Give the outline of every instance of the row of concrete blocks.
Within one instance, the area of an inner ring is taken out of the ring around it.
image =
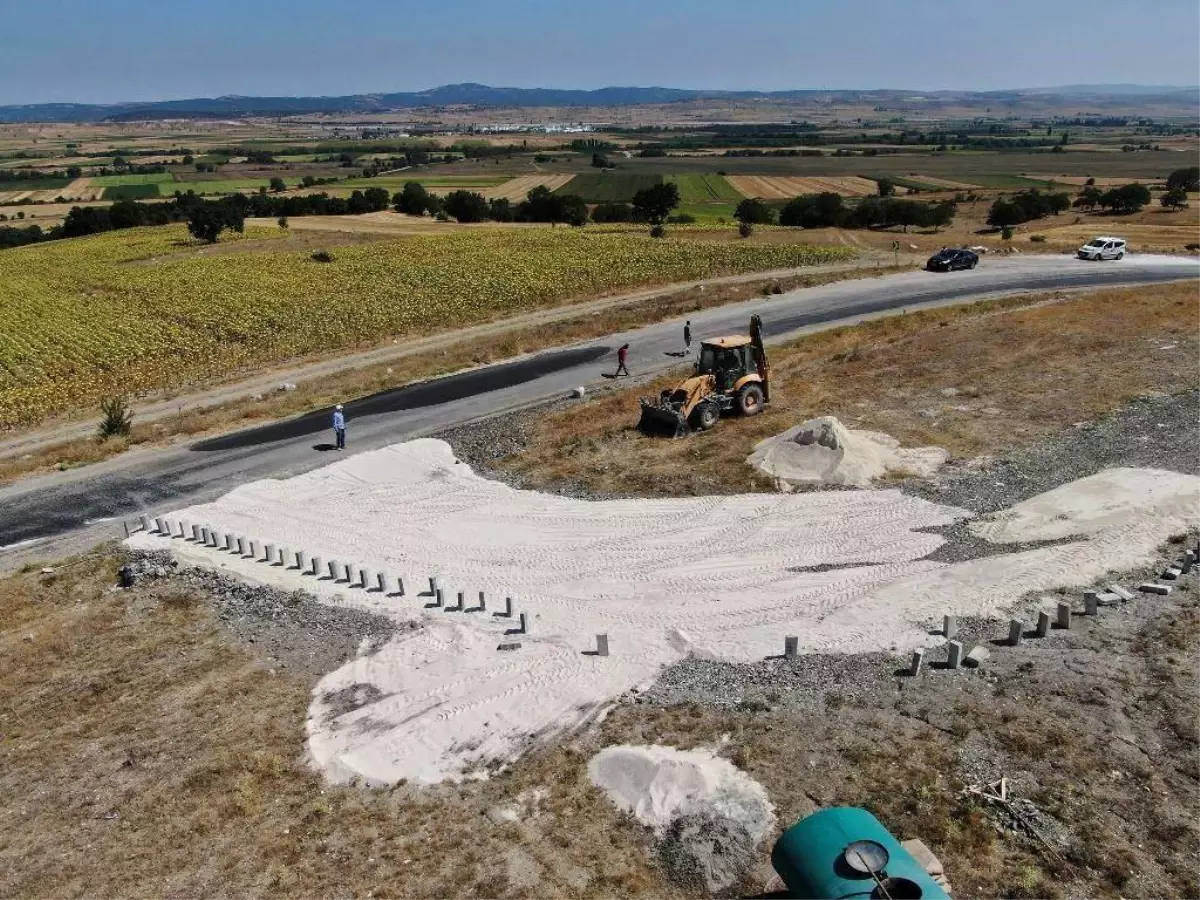
[[[946,669],[957,669],[961,665],[978,666],[988,657],[989,651],[980,644],[963,658],[962,643],[951,639],[957,634],[957,618],[946,614],[943,621],[943,635],[948,639]],[[1100,607],[1133,600],[1134,594],[1119,585],[1110,584],[1106,592],[1084,591],[1084,615],[1097,616]],[[1195,551],[1188,550],[1178,566],[1168,568],[1162,577],[1172,580],[1191,572],[1200,556],[1200,544]],[[1007,642],[1008,646],[1019,646],[1025,636],[1025,621],[1018,619],[1010,619]],[[1069,602],[1058,602],[1057,607],[1057,628],[1065,630],[1071,629],[1072,607]],[[1032,637],[1045,638],[1051,629],[1051,618],[1048,612],[1040,611]],[[1146,593],[1169,595],[1172,591],[1171,586],[1154,583],[1143,583],[1137,590]],[[913,676],[918,675],[922,667],[925,649],[914,650],[909,672]]]
[[[323,566],[321,556],[309,556],[302,550],[292,552],[288,548],[267,544],[231,534],[224,534],[208,527],[160,518],[153,519],[153,527],[149,516],[142,515],[141,529],[168,537],[185,539],[216,549],[221,549],[271,565],[289,566],[289,561],[294,559],[294,568],[305,574],[322,577]],[[378,572],[372,580],[369,570],[329,559],[325,564],[330,580],[345,581],[347,586],[387,593],[390,580],[386,573]],[[478,592],[478,606],[470,608],[465,607],[465,592],[458,591],[456,606],[445,605],[443,589],[434,577],[429,577],[429,591],[422,595],[434,598],[430,606],[449,612],[487,612],[487,603],[485,591]],[[607,657],[609,653],[608,634],[597,634],[595,656]],[[524,635],[529,633],[528,615],[523,612],[518,615],[519,626],[509,633]],[[493,613],[498,617],[513,618],[513,597],[506,597],[504,610]],[[402,597],[406,595],[403,577],[397,577],[397,591],[387,595]],[[518,649],[521,643],[510,641],[500,645],[500,649]]]

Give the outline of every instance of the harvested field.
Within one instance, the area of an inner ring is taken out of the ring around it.
[[[941,187],[950,190],[972,190],[978,188],[980,185],[925,175],[912,172],[911,177],[919,182],[931,185],[935,187]]]
[[[775,490],[744,461],[759,442],[809,418],[832,414],[851,427],[888,433],[907,447],[942,446],[959,458],[995,453],[1091,419],[1141,394],[1192,387],[1200,381],[1200,336],[1195,328],[1200,305],[1195,281],[1132,289],[1112,289],[1077,295],[1019,298],[909,314],[818,334],[772,350],[773,402],[755,419],[722,421],[715,430],[678,441],[646,439],[636,431],[638,396],[654,396],[675,379],[661,378],[537,420],[529,447],[500,464],[530,486],[573,484],[596,492],[655,496]]]
[[[733,175],[725,179],[744,196],[765,199],[790,199],[801,195],[825,192],[831,192],[854,197],[871,195],[877,193],[877,182],[857,176],[828,177]]]
[[[1099,188],[1114,187],[1136,182],[1149,186],[1163,181],[1163,177],[1109,176],[1055,175],[1045,174],[1029,174],[1030,178],[1056,182],[1063,185],[1082,186],[1086,185],[1089,179],[1093,181],[1095,186]]]
[[[516,177],[499,185],[485,189],[480,192],[488,199],[507,199],[513,202],[521,201],[525,199],[529,191],[536,187],[543,186],[552,191],[562,188],[570,182],[575,176],[564,174],[557,175],[532,175]]]
[[[104,190],[103,186],[94,185],[91,178],[81,177],[71,182],[66,188],[56,192],[45,192],[54,195],[41,198],[47,200],[52,200],[61,195],[65,200],[93,201],[101,199]]]
[[[1038,229],[1037,222],[1024,223],[1030,234],[1043,235],[1050,244],[1060,244],[1074,248],[1100,234],[1108,234],[1125,239],[1131,251],[1147,252],[1181,250],[1189,243],[1200,243],[1200,225],[1166,225],[1132,224],[1121,222],[1110,222],[1096,216],[1091,222]]]

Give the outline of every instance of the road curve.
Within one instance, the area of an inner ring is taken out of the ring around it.
[[[32,478],[0,489],[0,571],[28,558],[56,556],[123,533],[118,519],[212,500],[238,485],[262,478],[285,478],[325,465],[340,456],[328,450],[326,410],[183,447],[134,452],[82,469]],[[745,332],[751,312],[761,314],[769,341],[778,341],[818,327],[906,309],[965,302],[1019,292],[1142,284],[1200,277],[1200,260],[1179,257],[1132,255],[1116,262],[1094,263],[1061,256],[1035,256],[986,260],[974,271],[950,273],[914,272],[880,278],[846,281],[697,312],[690,317],[696,337]],[[596,384],[615,367],[615,347],[630,343],[629,367],[635,375],[652,374],[679,364],[682,322],[671,321],[626,332],[566,349],[547,352],[347,402],[349,453],[370,450],[568,392],[574,386]]]

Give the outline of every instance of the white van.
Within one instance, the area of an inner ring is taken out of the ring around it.
[[[1078,258],[1088,260],[1122,259],[1126,249],[1126,240],[1114,237],[1095,237],[1078,250]]]

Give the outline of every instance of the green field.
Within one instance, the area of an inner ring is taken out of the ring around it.
[[[225,179],[190,181],[181,181],[159,186],[162,194],[168,196],[177,191],[185,193],[190,190],[199,195],[206,194],[217,194],[226,195],[236,193],[257,193],[260,187],[269,187],[269,179],[246,179]],[[295,186],[299,184],[299,179],[293,177],[283,179],[290,186]]]
[[[682,205],[687,206],[712,203],[737,204],[743,199],[742,195],[731,186],[722,175],[710,174],[686,174],[684,175],[669,175],[664,178],[666,182],[675,183],[679,191]]]
[[[586,203],[627,202],[639,191],[662,183],[663,176],[656,174],[634,174],[607,171],[603,172],[589,172],[576,175],[572,180],[557,191],[559,193],[580,195]]]
[[[57,190],[69,184],[71,179],[63,177],[48,177],[46,178],[13,180],[9,181],[0,181],[0,191]]]
[[[474,190],[493,187],[510,180],[508,176],[496,175],[469,175],[465,176],[439,175],[433,173],[417,172],[412,174],[398,173],[367,178],[356,178],[337,183],[337,188],[348,190],[363,190],[374,187],[381,187],[393,192],[400,191],[407,182],[418,182],[430,190],[441,192],[457,190]]]
[[[93,185],[105,187],[137,185],[159,184],[173,181],[171,173],[157,173],[155,174],[134,174],[99,176],[94,177],[90,180]]]
[[[114,185],[105,188],[102,196],[104,200],[114,201],[128,199],[146,199],[160,196],[160,185],[156,183],[144,183],[140,184]]]

